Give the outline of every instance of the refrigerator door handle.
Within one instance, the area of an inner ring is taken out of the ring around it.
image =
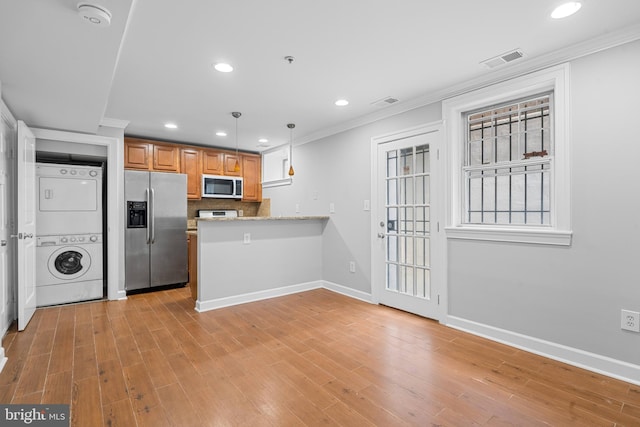
[[[150,191],[148,187],[146,190],[145,188],[145,197],[147,202],[146,217],[146,239],[147,245],[151,243],[150,231],[151,233],[150,214]]]
[[[151,220],[151,244],[155,244],[155,192],[153,188],[151,188],[151,214],[150,212]]]

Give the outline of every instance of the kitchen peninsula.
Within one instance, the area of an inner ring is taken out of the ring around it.
[[[197,220],[198,293],[195,310],[205,311],[232,305],[278,296],[320,287],[322,275],[322,235],[329,216],[296,216],[287,217],[201,218]]]

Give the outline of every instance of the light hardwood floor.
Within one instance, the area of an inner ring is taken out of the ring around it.
[[[441,326],[436,322],[385,307],[367,304],[326,290],[318,290],[202,313],[195,312],[188,288],[130,296],[126,301],[86,303],[38,310],[26,331],[19,333],[12,329],[2,341],[9,360],[0,376],[0,403],[70,403],[73,426],[308,426],[325,425],[362,426],[438,425],[453,426],[619,425],[640,426],[640,387],[602,376]]]

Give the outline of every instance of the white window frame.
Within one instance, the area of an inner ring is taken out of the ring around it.
[[[459,95],[443,101],[443,114],[447,144],[448,192],[446,238],[558,245],[570,246],[572,237],[571,224],[570,161],[571,144],[570,129],[570,64],[563,64]],[[554,91],[554,156],[552,164],[551,207],[551,226],[485,224],[468,224],[463,221],[465,207],[464,198],[466,193],[462,169],[464,164],[466,125],[464,113],[538,94],[547,91]]]

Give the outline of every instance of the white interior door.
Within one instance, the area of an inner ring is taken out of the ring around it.
[[[18,330],[24,330],[34,313],[36,308],[35,252],[36,244],[35,234],[36,224],[36,214],[35,155],[36,151],[34,135],[24,122],[18,120],[18,141],[16,153],[17,161],[17,201],[18,205],[17,222],[17,236],[18,308]]]
[[[4,118],[0,115],[0,124],[3,128],[0,131],[0,331],[4,331],[5,321],[8,317],[7,313],[9,294],[9,236],[8,193],[8,155],[7,138],[3,122]]]
[[[377,175],[377,218],[375,226],[377,230],[377,242],[374,246],[374,287],[378,302],[426,317],[440,319],[439,308],[438,252],[444,250],[435,235],[439,228],[437,220],[439,210],[436,201],[437,166],[436,161],[440,132],[430,132],[378,144]]]

